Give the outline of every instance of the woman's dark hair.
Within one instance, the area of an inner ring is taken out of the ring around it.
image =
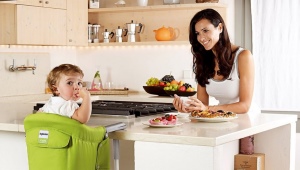
[[[231,43],[229,38],[227,29],[225,23],[220,14],[216,11],[212,9],[207,9],[200,11],[194,15],[190,22],[189,31],[189,39],[191,46],[191,51],[193,55],[193,72],[195,73],[198,84],[204,87],[209,83],[207,79],[213,78],[215,74],[215,56],[218,62],[220,71],[220,75],[224,76],[224,78],[228,78],[230,74],[232,67],[234,59],[231,49]],[[216,52],[217,57],[213,53],[212,50],[207,50],[198,42],[195,27],[196,23],[203,19],[206,19],[212,23],[216,28],[221,22],[223,26],[222,31],[219,36],[219,40],[213,48]]]

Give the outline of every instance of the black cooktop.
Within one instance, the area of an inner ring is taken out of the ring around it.
[[[142,102],[112,101],[99,100],[97,101],[92,102],[92,114],[98,114],[119,115],[135,115],[135,117],[152,115],[157,114],[166,113],[176,111],[172,103],[160,103]]]
[[[92,114],[97,115],[101,114],[102,115],[121,115],[125,116],[134,115],[135,117],[146,116],[164,113],[172,112],[176,111],[172,103],[163,103],[143,102],[122,101],[97,100],[92,102]],[[35,107],[34,105],[34,110],[36,111],[44,105],[43,103],[37,103]]]

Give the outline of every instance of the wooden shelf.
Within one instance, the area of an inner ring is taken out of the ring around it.
[[[0,4],[17,4],[17,1],[15,0],[11,1],[0,1]]]
[[[118,43],[114,42],[106,43],[89,43],[89,47],[106,46],[143,46],[148,45],[146,46],[151,45],[189,45],[189,42],[187,41],[150,41],[148,42],[126,42]]]
[[[116,7],[109,3],[106,8],[88,9],[88,23],[96,23],[101,25],[99,32],[100,33],[99,40],[101,43],[89,43],[88,46],[91,47],[114,46],[145,46],[168,45],[189,45],[188,36],[189,38],[189,23],[191,18],[200,10],[208,8],[212,8],[218,11],[223,17],[226,21],[227,6],[226,4],[218,3],[195,3],[194,0],[190,3],[185,3],[170,5],[166,5],[158,4],[142,7],[138,6],[134,6]],[[126,23],[131,21],[143,24],[143,31],[137,35],[139,42],[125,42],[119,43],[113,42],[107,43],[103,43],[103,39],[101,35],[105,28],[109,31],[113,31],[120,26],[122,28],[126,28]],[[174,41],[156,41],[154,31],[164,26],[165,27],[173,27],[176,32],[176,38],[174,38]],[[133,2],[128,4],[134,4]]]
[[[174,10],[187,9],[196,9],[200,7],[202,8],[207,7],[216,7],[214,8],[223,7],[221,8],[226,7],[226,5],[221,3],[196,3],[192,4],[183,4],[165,5],[146,6],[144,7],[135,6],[127,7],[122,7],[106,8],[88,9],[88,12],[91,13],[101,13],[114,12],[112,13],[121,12],[137,12],[156,11]]]

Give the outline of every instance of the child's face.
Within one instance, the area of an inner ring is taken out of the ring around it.
[[[75,74],[73,75],[61,75],[61,77],[57,86],[57,92],[58,96],[59,96],[66,100],[73,100],[75,101],[79,99],[80,98],[79,93],[79,91],[82,87],[82,78],[79,74]]]

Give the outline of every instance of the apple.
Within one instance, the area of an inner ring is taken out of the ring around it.
[[[166,86],[165,82],[160,81],[159,84],[159,86],[164,87]]]
[[[185,86],[181,86],[178,88],[178,92],[179,91],[185,92],[186,91],[186,87]]]

